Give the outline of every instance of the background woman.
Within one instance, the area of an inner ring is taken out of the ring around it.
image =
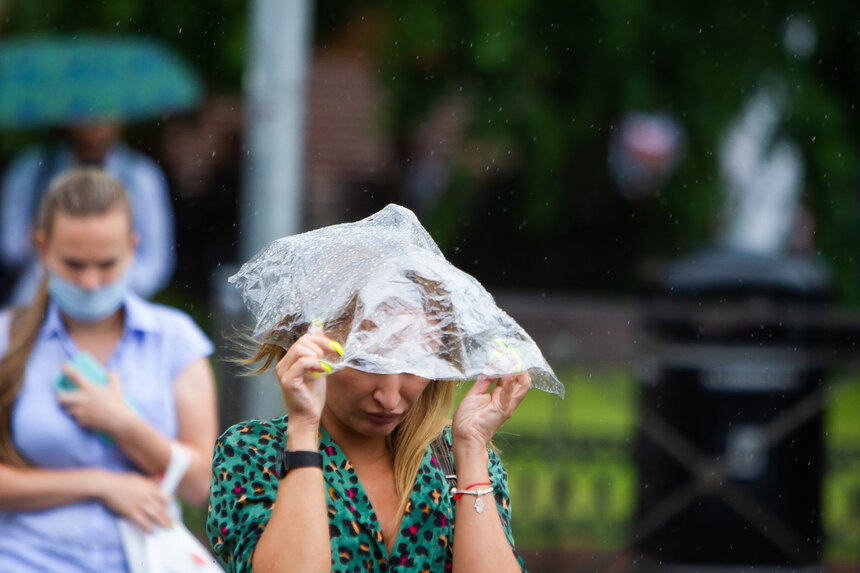
[[[288,416],[269,421],[251,421],[231,427],[216,443],[207,531],[216,554],[229,570],[242,572],[403,571],[507,572],[523,570],[523,562],[513,548],[507,476],[489,441],[522,401],[536,376],[542,389],[558,391],[562,388],[534,344],[474,279],[448,264],[412,213],[402,207],[390,206],[366,220],[310,232],[273,243],[245,265],[231,281],[239,285],[257,321],[257,336],[263,341],[249,360],[263,370],[274,364]],[[453,415],[455,380],[476,379]],[[446,458],[453,459],[458,482],[453,494],[443,469]]]
[[[128,291],[129,271],[136,245],[129,202],[121,184],[97,168],[75,169],[55,180],[40,204],[34,239],[47,275],[30,307],[0,312],[0,570],[22,572],[67,571],[122,572],[127,570],[117,530],[116,516],[126,517],[146,530],[169,523],[167,501],[157,488],[157,478],[169,464],[172,440],[183,444],[190,453],[190,464],[177,493],[191,504],[200,504],[207,498],[212,446],[217,430],[213,376],[207,358],[213,349],[211,343],[185,313],[142,300]],[[69,364],[85,351],[108,373],[106,383],[98,383],[98,372],[86,374]],[[66,376],[65,386],[57,387],[62,374]]]

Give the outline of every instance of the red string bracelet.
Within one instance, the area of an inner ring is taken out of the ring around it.
[[[490,486],[493,484],[490,482],[482,482],[478,483],[475,483],[470,485],[463,489],[468,490],[474,487],[484,485]],[[453,500],[456,501],[460,499],[464,494],[462,493],[457,493],[453,496]]]

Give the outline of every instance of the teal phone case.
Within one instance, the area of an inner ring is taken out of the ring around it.
[[[108,381],[107,372],[99,362],[91,355],[85,352],[80,352],[71,360],[71,365],[91,382],[97,385],[107,385]],[[58,379],[55,385],[58,391],[76,391],[77,387],[71,379],[63,373]],[[111,437],[98,431],[97,436],[107,445],[112,445],[113,441]]]
[[[108,381],[107,373],[100,363],[91,355],[85,352],[80,352],[72,359],[71,364],[74,368],[91,382],[98,385],[106,385]],[[65,374],[62,374],[56,382],[56,389],[60,391],[75,391],[77,387],[72,380],[68,378]]]

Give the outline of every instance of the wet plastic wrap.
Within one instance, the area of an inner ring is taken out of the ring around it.
[[[410,209],[392,205],[359,222],[334,225],[273,241],[240,268],[228,281],[239,289],[256,323],[253,336],[259,341],[272,343],[287,348],[314,324],[322,327],[327,336],[341,343],[345,354],[331,366],[336,369],[347,366],[370,373],[410,373],[435,380],[468,380],[482,373],[495,376],[526,370],[531,374],[533,387],[563,396],[564,388],[531,338],[494,300],[478,281],[449,263]]]

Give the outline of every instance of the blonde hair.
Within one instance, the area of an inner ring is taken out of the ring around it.
[[[13,408],[23,380],[28,361],[47,311],[49,300],[46,276],[29,306],[13,310],[13,315],[8,349],[0,361],[0,463],[25,468],[29,463],[14,445],[11,425]],[[88,167],[72,169],[54,179],[41,201],[35,220],[35,228],[47,238],[51,236],[56,215],[60,212],[75,217],[84,217],[104,214],[118,208],[127,214],[131,229],[132,216],[131,207],[122,184],[98,168]]]
[[[396,491],[399,497],[398,521],[402,516],[408,504],[411,491],[426,450],[430,443],[441,434],[450,421],[455,399],[456,383],[449,381],[431,381],[392,433],[386,439],[393,456]],[[260,364],[249,373],[260,374],[279,361],[294,342],[309,329],[310,324],[298,320],[292,316],[287,316],[271,329],[264,342],[250,351],[251,357],[238,360],[245,365]],[[424,305],[423,310],[430,319],[451,314],[450,297],[442,284],[435,280],[422,277],[418,272],[409,272],[406,276],[421,292]],[[442,327],[440,357],[454,364],[459,364],[463,361],[460,345],[462,334],[453,322],[449,321]],[[353,297],[339,317],[325,324],[324,331],[330,337],[336,340],[345,340],[353,325],[359,303],[357,295]]]
[[[398,521],[402,518],[408,504],[410,494],[427,447],[438,437],[449,423],[455,396],[455,383],[448,381],[431,381],[413,406],[406,415],[404,419],[388,437],[388,443],[394,457],[394,468],[396,489],[399,496]]]

